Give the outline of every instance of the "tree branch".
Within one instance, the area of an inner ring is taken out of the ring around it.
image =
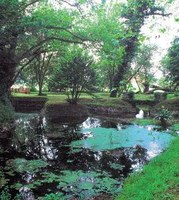
[[[69,43],[80,44],[85,44],[81,41],[73,40],[69,39],[65,39],[63,38],[52,36],[54,37],[49,37],[43,40],[42,40],[35,45],[30,48],[25,52],[24,52],[22,56],[20,56],[19,60],[21,60],[30,56],[36,52],[37,52],[37,48],[41,47],[42,45],[48,42],[53,40],[57,40],[61,42]]]
[[[33,0],[28,3],[24,5],[24,6],[20,11],[20,12],[23,11],[28,7],[38,2],[40,2],[40,0]]]
[[[76,38],[77,38],[83,41],[89,41],[89,39],[86,39],[79,36],[74,33],[73,33],[66,28],[58,26],[44,26],[44,28],[56,30],[63,30],[70,34]]]
[[[154,12],[150,12],[144,15],[146,16],[155,15],[162,16],[166,17],[171,15],[173,13],[165,13],[167,14],[163,13]]]
[[[38,55],[35,55],[25,63],[15,74],[13,78],[12,82],[13,84],[23,69],[31,63],[37,56]]]
[[[80,7],[80,4],[78,3],[73,3],[75,4],[69,3],[69,2],[65,0],[61,0],[61,2],[63,2],[67,4],[72,7],[76,7],[80,14],[83,15],[82,11]]]

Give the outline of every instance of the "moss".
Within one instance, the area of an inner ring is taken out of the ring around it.
[[[179,179],[178,175],[179,171],[178,167],[179,163],[179,153],[178,155],[179,147],[178,143],[179,141],[179,137],[177,137],[171,144],[167,150],[162,154],[152,160],[148,165],[144,167],[143,171],[141,172],[136,173],[127,178],[124,184],[124,187],[122,191],[120,196],[115,199],[118,200],[155,200],[153,199],[161,200],[170,199],[172,200],[179,199],[178,186]]]

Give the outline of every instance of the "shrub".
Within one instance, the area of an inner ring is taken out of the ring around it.
[[[172,115],[171,111],[170,111],[166,108],[163,106],[162,106],[161,110],[157,113],[155,118],[160,121],[160,125],[163,127],[167,127],[169,123],[169,121],[172,117]]]

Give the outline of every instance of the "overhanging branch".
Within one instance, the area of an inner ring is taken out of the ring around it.
[[[36,49],[42,46],[42,45],[50,41],[55,40],[62,42],[68,43],[81,44],[85,44],[81,41],[79,41],[71,39],[67,39],[59,37],[51,36],[53,37],[49,37],[43,40],[42,40],[30,48],[20,56],[19,60],[21,60],[30,56],[35,53],[33,52],[38,50]]]

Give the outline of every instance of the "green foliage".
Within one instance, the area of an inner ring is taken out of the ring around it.
[[[166,151],[157,157],[152,160],[147,166],[144,166],[144,169],[140,172],[133,174],[129,177],[127,179],[124,184],[124,188],[119,196],[116,200],[154,200],[152,199],[161,200],[169,199],[174,200],[179,198],[177,190],[178,186],[178,169],[179,153],[178,155],[179,147],[178,143],[179,141],[179,137],[177,137],[172,143]]]
[[[172,119],[172,115],[171,111],[170,111],[166,108],[163,106],[162,106],[161,110],[156,114],[155,119],[156,119],[160,121],[160,125],[164,126],[165,127],[169,124],[169,120]]]

